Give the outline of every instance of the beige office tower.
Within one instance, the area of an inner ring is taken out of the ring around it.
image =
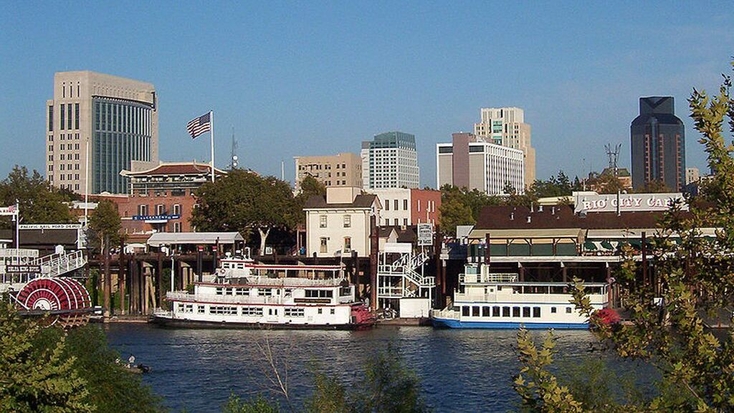
[[[301,182],[305,177],[310,176],[314,178],[326,187],[361,187],[362,183],[362,161],[359,155],[352,153],[340,153],[336,155],[314,156],[295,156],[295,191],[299,193]]]
[[[479,137],[483,137],[487,142],[506,147],[522,150],[524,158],[524,181],[527,186],[532,185],[536,178],[536,171],[535,150],[532,146],[531,141],[531,126],[524,122],[524,112],[521,108],[508,107],[506,108],[481,108],[481,122],[474,125],[474,134]]]
[[[151,167],[158,164],[158,123],[157,98],[154,86],[149,83],[88,71],[57,72],[54,77],[54,100],[47,100],[46,117],[46,177],[51,185],[81,194],[98,194],[102,193],[123,194],[129,191],[128,178],[119,174],[123,170],[132,170],[131,164],[144,165],[149,162]]]

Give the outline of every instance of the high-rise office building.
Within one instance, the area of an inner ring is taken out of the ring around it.
[[[640,114],[631,122],[631,156],[632,182],[635,189],[643,188],[649,183],[658,181],[663,183],[673,191],[681,190],[685,183],[685,174],[686,170],[684,128],[683,122],[674,113],[674,97],[644,97],[639,100]]]
[[[309,175],[327,187],[361,187],[363,182],[362,173],[362,163],[359,155],[352,153],[340,153],[336,155],[314,156],[295,156],[295,170],[296,174],[295,189],[298,193],[302,180]]]
[[[69,72],[57,72],[54,77],[54,97],[46,104],[46,178],[52,185],[79,193],[98,194],[102,193],[125,194],[129,188],[128,178],[119,174],[123,170],[131,170],[132,161],[137,161],[139,166],[149,162],[151,167],[158,164],[158,117],[156,92],[152,84],[89,71],[73,71]]]
[[[437,184],[439,188],[447,184],[462,188],[481,191],[491,195],[502,195],[507,185],[511,186],[520,194],[524,193],[525,186],[524,177],[524,155],[522,151],[488,142],[482,137],[478,137],[469,133],[453,133],[452,138],[452,143],[437,143]]]
[[[535,150],[532,146],[531,141],[531,126],[524,122],[524,110],[514,107],[506,107],[504,108],[482,108],[480,112],[481,118],[481,122],[474,124],[474,134],[478,137],[483,137],[485,142],[505,147],[522,150],[524,158],[524,181],[526,185],[530,185],[536,180],[536,159]]]
[[[418,188],[420,183],[419,170],[415,139],[415,135],[395,131],[376,135],[372,141],[363,141],[361,153],[362,163],[363,189],[403,188]]]

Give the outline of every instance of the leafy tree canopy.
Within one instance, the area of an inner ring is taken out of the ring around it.
[[[100,246],[104,247],[105,240],[109,241],[108,247],[112,245],[118,245],[120,242],[121,219],[114,203],[108,200],[102,200],[90,215],[89,220],[89,227],[92,236],[89,238],[94,238],[98,241]]]
[[[15,205],[16,199],[19,204],[20,216],[23,224],[46,223],[72,223],[77,221],[70,212],[68,203],[76,199],[76,195],[68,191],[53,187],[35,170],[30,175],[26,167],[21,167],[16,165],[5,180],[0,183],[0,206]],[[0,222],[3,227],[10,228],[11,224],[9,218],[5,217]]]
[[[253,172],[239,169],[235,169],[213,183],[209,182],[201,186],[196,193],[198,205],[192,214],[191,223],[199,231],[237,231],[249,240],[256,229],[260,236],[261,250],[264,249],[266,240],[271,229],[276,228],[288,231],[293,230],[298,220],[299,213],[290,186],[285,182],[273,177],[262,177]]]
[[[40,325],[28,320],[20,318],[13,305],[8,303],[8,297],[1,297],[0,306],[0,412],[30,412],[45,411],[72,412],[92,412],[94,407],[86,401],[89,393],[86,381],[82,379],[74,368],[75,359],[64,355],[66,345],[63,337],[46,346],[37,346],[42,332]]]
[[[695,127],[702,135],[699,142],[704,145],[713,177],[704,187],[703,196],[705,203],[689,202],[690,213],[683,215],[680,204],[674,204],[661,223],[661,234],[653,238],[649,261],[646,265],[634,260],[632,248],[624,250],[625,260],[616,274],[622,297],[630,316],[630,325],[607,325],[594,315],[581,283],[576,283],[573,301],[581,311],[590,316],[591,324],[602,343],[623,358],[645,360],[657,369],[662,377],[656,392],[647,400],[606,407],[605,411],[734,411],[734,349],[731,304],[734,300],[734,157],[734,146],[730,141],[734,132],[734,101],[731,95],[731,77],[726,75],[716,96],[694,89],[688,102]],[[555,411],[585,409],[575,396],[561,386],[554,385],[547,367],[551,362],[546,356],[553,348],[547,344],[539,351],[523,337],[518,336],[524,368],[521,373],[532,380],[519,379],[515,381],[516,388],[523,398],[524,405],[531,408],[542,405],[541,411]],[[706,324],[717,324],[719,319],[731,326],[724,334],[714,334]],[[701,237],[701,228],[717,228],[716,237]]]

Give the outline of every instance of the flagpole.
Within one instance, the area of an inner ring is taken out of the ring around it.
[[[214,128],[213,115],[213,111],[210,111],[210,126],[211,148],[211,181],[214,182],[215,175],[214,172]]]

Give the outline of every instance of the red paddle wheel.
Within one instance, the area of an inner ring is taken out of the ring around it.
[[[89,314],[92,308],[89,293],[83,285],[72,278],[55,277],[53,278],[38,278],[26,284],[16,297],[16,302],[20,305],[20,310],[32,314],[42,314],[49,313],[50,324],[61,323],[63,327],[68,327],[86,324],[89,319]]]

